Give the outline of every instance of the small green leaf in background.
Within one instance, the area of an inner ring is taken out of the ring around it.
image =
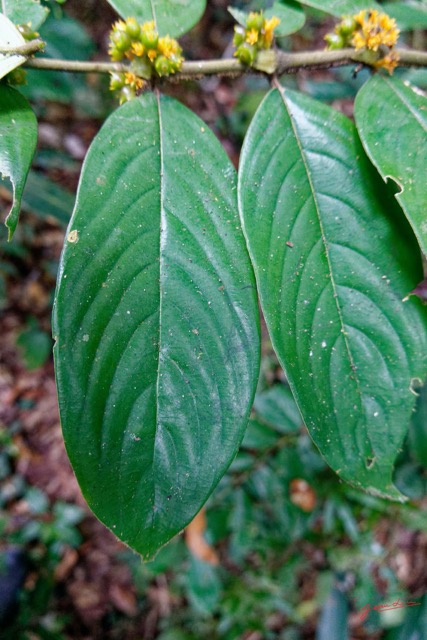
[[[60,71],[26,69],[28,83],[20,88],[22,93],[32,101],[53,101],[65,103],[73,102],[73,106],[77,107],[79,111],[89,115],[104,115],[104,110],[102,106],[99,94],[94,88],[88,85],[84,74],[65,73]],[[40,35],[46,42],[45,50],[39,57],[51,59],[62,59],[89,60],[95,51],[95,44],[87,32],[77,20],[64,15],[59,19],[50,16],[40,30]]]
[[[5,15],[15,24],[26,24],[30,23],[33,30],[37,30],[45,20],[50,10],[40,4],[39,0],[1,0],[0,5],[1,12]]]
[[[72,193],[50,179],[42,173],[30,170],[27,177],[25,192],[22,197],[22,205],[25,210],[38,216],[43,219],[50,218],[54,218],[64,226],[68,224],[73,208],[75,199]]]
[[[218,575],[218,568],[192,555],[190,561],[190,566],[186,576],[187,595],[194,609],[203,614],[211,614],[214,610],[220,598],[221,592],[221,582]]]
[[[17,345],[23,350],[23,358],[28,369],[35,369],[43,365],[49,357],[52,351],[52,340],[49,334],[39,328],[37,323],[34,320],[31,327],[20,334],[17,339]]]
[[[0,12],[0,48],[4,47],[6,48],[19,46],[25,44],[25,40],[14,24],[4,15]],[[10,55],[0,54],[0,80],[11,71],[24,63],[26,59],[24,56],[16,55]]]
[[[138,21],[143,22],[154,20],[160,35],[169,35],[173,37],[177,37],[182,35],[188,31],[201,19],[206,7],[206,0],[108,0],[109,4],[119,13],[122,18],[135,17]]]
[[[327,106],[298,93],[275,89],[267,95],[250,125],[243,148],[239,174],[239,203],[244,229],[255,270],[262,307],[272,342],[310,434],[328,463],[345,480],[376,495],[401,499],[401,495],[392,484],[393,465],[410,421],[415,398],[411,388],[417,379],[424,380],[427,366],[427,309],[414,297],[404,303],[402,299],[422,277],[422,266],[415,239],[393,196],[365,155],[354,126],[348,118]],[[394,251],[384,252],[384,246],[392,247]]]
[[[382,5],[382,11],[388,14],[390,17],[395,18],[398,26],[401,31],[406,31],[416,29],[423,29],[427,28],[427,6],[425,2],[387,2]]]
[[[85,160],[75,208],[65,243],[54,309],[55,361],[60,410],[67,450],[83,492],[93,511],[117,536],[148,559],[187,524],[200,509],[235,456],[243,436],[256,387],[259,365],[259,324],[255,282],[239,221],[235,172],[220,143],[204,123],[176,101],[146,93],[115,111],[96,137]]]
[[[348,633],[348,627],[349,605],[347,597],[343,591],[334,586],[331,590],[325,603],[322,608],[316,630],[316,640],[347,640],[349,636]]]
[[[301,4],[309,6],[337,17],[350,14],[355,14],[364,9],[381,9],[381,6],[373,0],[372,1],[368,0],[300,0]]]
[[[256,395],[254,402],[254,406],[259,418],[260,418],[281,433],[286,433],[293,432],[299,429],[303,423],[300,413],[290,390],[286,385],[275,385],[269,389]]]
[[[275,16],[280,19],[280,24],[275,28],[274,33],[276,37],[282,37],[294,33],[302,28],[305,23],[305,15],[303,10],[300,5],[292,0],[276,0],[271,7],[264,12],[267,19]],[[246,27],[246,21],[249,13],[233,7],[227,7],[229,11],[238,24]]]
[[[37,123],[36,118],[27,100],[16,90],[6,85],[0,85],[0,132],[2,136],[0,150],[0,173],[4,177],[10,178],[14,194],[12,207],[6,218],[6,225],[9,231],[8,235],[10,241],[17,226],[22,195],[27,175],[35,152],[37,140]]]
[[[265,11],[265,16],[268,18],[275,16],[281,20],[280,24],[274,29],[275,37],[282,37],[299,31],[305,25],[305,16],[304,12],[299,4],[290,0],[279,0],[273,3],[272,7]]]
[[[395,635],[393,640],[425,640],[427,625],[427,597],[425,594],[420,600],[417,598],[408,598],[408,602],[419,602],[419,605],[413,605],[407,608],[404,622],[401,628],[399,628],[397,635]]]
[[[396,196],[406,215],[420,244],[423,253],[427,256],[427,200],[426,187],[427,165],[427,98],[397,78],[376,74],[360,89],[355,102],[355,117],[360,137],[367,153],[385,181],[390,178],[396,182],[400,189]],[[397,131],[399,136],[399,144],[395,144]]]

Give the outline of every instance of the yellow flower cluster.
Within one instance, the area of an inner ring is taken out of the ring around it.
[[[328,33],[325,37],[329,49],[340,49],[352,45],[358,52],[362,52],[366,63],[378,68],[383,68],[392,73],[399,60],[398,52],[393,49],[398,39],[399,31],[396,26],[396,22],[385,13],[381,13],[377,10],[362,10],[357,15],[344,17],[332,33]]]
[[[269,19],[265,18],[262,12],[251,12],[247,17],[245,26],[236,24],[233,43],[237,48],[233,55],[246,65],[252,65],[256,58],[258,51],[271,48],[274,37],[274,30],[280,22],[280,19],[274,16]]]
[[[384,13],[380,13],[376,10],[362,10],[360,13],[354,16],[356,27],[352,40],[353,45],[357,51],[361,50],[365,48],[376,52],[381,44],[388,47],[392,47],[396,44],[399,35],[399,31],[396,26],[396,21]]]
[[[129,73],[111,73],[110,90],[120,91],[120,103],[124,102],[134,97],[137,91],[141,90],[146,85],[145,81],[151,78],[154,74],[160,77],[170,75],[181,69],[183,60],[181,47],[176,40],[168,36],[160,37],[156,29],[154,21],[150,21],[140,25],[135,18],[128,18],[124,21],[120,20],[114,24],[110,33],[109,44],[109,53],[113,61],[120,61],[126,58],[131,61]]]

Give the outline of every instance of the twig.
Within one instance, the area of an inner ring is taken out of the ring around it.
[[[281,51],[276,52],[276,62],[275,73],[279,75],[296,72],[303,69],[310,69],[329,68],[363,62],[361,54],[357,53],[353,48],[329,51],[323,50],[294,53],[288,53]],[[162,80],[167,81],[183,81],[210,75],[223,75],[237,77],[249,72],[263,72],[262,65],[254,69],[249,69],[245,67],[235,58],[224,59],[189,61],[183,63],[181,71]],[[24,66],[28,68],[84,73],[96,73],[121,72],[129,69],[128,64],[111,62],[85,62],[70,60],[60,60],[44,58],[28,59]],[[398,49],[399,59],[399,66],[427,67],[427,52],[407,49]]]
[[[0,48],[0,54],[7,55],[21,55],[26,57],[30,55],[34,54],[44,49],[45,45],[44,41],[38,38],[20,45],[8,46],[2,45]]]

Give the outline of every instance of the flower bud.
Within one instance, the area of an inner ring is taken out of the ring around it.
[[[152,49],[156,49],[158,42],[158,34],[156,30],[152,29],[144,30],[144,28],[141,32],[140,40],[144,46],[147,50]]]
[[[244,43],[246,36],[246,32],[245,30],[242,26],[238,25],[234,28],[233,44],[237,47],[240,45]]]
[[[6,77],[9,84],[14,85],[24,85],[27,83],[26,72],[22,67],[17,67],[9,73]]]
[[[342,20],[337,26],[337,33],[345,38],[347,38],[353,34],[357,26],[355,19],[351,16],[345,16]]]
[[[239,61],[248,66],[252,65],[256,57],[257,50],[254,46],[247,43],[243,43],[236,49],[235,55],[239,60]]]
[[[122,88],[124,86],[125,82],[125,77],[123,73],[111,72],[110,77],[110,89],[114,91],[114,90],[118,90]]]
[[[160,56],[158,56],[154,63],[155,69],[157,73],[160,77],[169,75],[170,74],[172,69],[171,68],[170,60],[161,54]]]
[[[345,45],[344,40],[342,36],[336,33],[327,33],[324,38],[327,43],[328,47],[329,50],[342,49]]]
[[[253,29],[259,31],[263,28],[264,24],[264,17],[262,13],[251,12],[248,17],[246,21],[246,28],[249,30]]]
[[[130,86],[126,85],[121,89],[119,97],[119,101],[120,105],[135,98],[135,90],[130,87]]]
[[[124,52],[128,50],[131,46],[132,42],[130,36],[126,32],[122,31],[113,31],[110,35],[110,41],[113,46],[117,51]]]
[[[132,40],[136,40],[140,38],[141,32],[141,27],[140,25],[135,18],[128,18],[126,21],[126,32]]]
[[[17,25],[17,28],[25,40],[29,41],[34,39],[38,37],[39,33],[35,31],[31,28],[29,24],[19,24],[21,25]]]

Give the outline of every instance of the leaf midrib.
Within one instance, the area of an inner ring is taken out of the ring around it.
[[[345,325],[341,309],[339,302],[339,298],[329,254],[329,248],[320,214],[320,210],[316,195],[316,193],[308,164],[303,147],[302,147],[297,129],[292,115],[286,101],[283,87],[279,85],[278,89],[285,108],[288,114],[294,135],[304,166],[315,206],[316,213],[321,233],[321,237],[325,252],[333,292],[341,329],[341,333],[343,337],[350,365],[350,369],[354,372],[354,379],[356,383],[356,387],[361,401],[362,395],[359,379],[356,372],[356,368],[345,329]]]
[[[160,170],[160,221],[159,244],[159,333],[158,356],[156,380],[156,392],[155,429],[153,449],[153,470],[155,467],[155,463],[157,447],[157,440],[159,429],[159,397],[160,377],[161,359],[160,357],[162,345],[162,327],[163,297],[162,293],[163,285],[163,258],[164,240],[166,225],[166,216],[164,206],[163,187],[164,165],[164,154],[162,128],[161,99],[160,94],[157,89],[155,95],[158,112],[159,136]],[[157,501],[157,484],[153,475],[153,522],[155,515],[155,509]]]

